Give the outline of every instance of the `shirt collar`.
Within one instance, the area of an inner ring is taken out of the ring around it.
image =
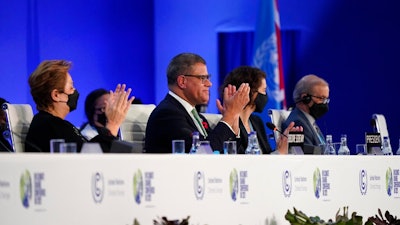
[[[180,97],[171,91],[169,91],[169,94],[179,102],[181,103],[181,104],[189,114],[190,115],[191,115],[191,111],[196,107],[194,107],[189,103],[185,100]]]

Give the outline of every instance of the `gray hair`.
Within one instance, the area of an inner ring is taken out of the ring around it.
[[[313,74],[309,74],[301,78],[297,83],[294,89],[293,94],[293,99],[295,103],[300,102],[302,99],[302,95],[305,94],[312,94],[311,92],[314,86],[322,85],[323,86],[329,86],[328,82],[322,78],[319,77]]]

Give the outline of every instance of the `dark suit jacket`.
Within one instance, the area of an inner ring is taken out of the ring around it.
[[[268,137],[265,129],[263,120],[258,116],[253,114],[249,118],[254,130],[257,132],[257,137],[260,149],[262,150],[263,154],[269,154],[273,151],[272,150],[269,144]],[[240,142],[240,146],[237,150],[238,154],[245,154],[245,151],[248,145],[248,134],[241,120],[240,120],[239,124],[240,128],[240,137],[241,135]]]
[[[25,142],[25,152],[50,152],[50,139],[65,139],[65,142],[76,142],[79,153],[84,142],[88,142],[80,133],[78,129],[74,125],[69,122],[58,117],[52,115],[44,111],[39,111],[33,118],[28,131]],[[109,152],[110,146],[111,148],[112,141],[116,139],[115,137],[111,135],[108,129],[104,128],[102,133],[101,131],[97,136],[90,140],[90,142],[98,142],[101,146],[104,152]]]
[[[319,146],[320,142],[318,135],[313,126],[309,121],[301,110],[297,108],[294,108],[287,119],[282,125],[282,130],[284,130],[288,127],[289,123],[293,121],[295,122],[295,126],[301,126],[303,127],[304,137],[304,145],[306,145]]]
[[[168,94],[152,112],[148,120],[145,137],[145,153],[172,153],[172,140],[179,139],[185,140],[186,152],[187,154],[190,150],[192,142],[192,132],[197,131],[197,128],[189,114],[185,109],[175,98]],[[223,142],[227,140],[236,140],[236,136],[226,124],[219,122],[212,131],[205,117],[199,114],[203,121],[203,124],[208,134],[207,140],[209,140],[213,150],[219,150],[222,154],[223,150]],[[204,135],[203,137],[200,132],[200,140],[204,140]]]

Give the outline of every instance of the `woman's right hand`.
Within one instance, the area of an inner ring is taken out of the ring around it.
[[[114,92],[110,90],[110,99],[106,102],[105,113],[107,118],[107,122],[106,126],[110,131],[112,135],[117,136],[118,132],[120,126],[124,120],[129,109],[131,104],[135,97],[133,96],[129,98],[129,96],[132,90],[133,89],[129,88],[125,91],[126,85],[124,84],[118,84]]]
[[[295,126],[295,122],[291,122],[284,132],[284,135],[281,134],[278,141],[277,146],[277,150],[279,153],[280,154],[288,154],[288,146],[289,148],[288,142],[288,138],[289,132],[303,132],[303,127],[301,126]]]

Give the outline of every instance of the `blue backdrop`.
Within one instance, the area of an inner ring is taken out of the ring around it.
[[[130,0],[71,0],[67,2],[54,0],[26,0],[4,1],[0,2],[0,95],[13,103],[32,103],[27,82],[28,76],[41,60],[59,58],[71,60],[74,65],[71,74],[81,95],[78,109],[66,118],[78,126],[84,121],[83,104],[85,96],[93,89],[101,87],[112,89],[118,82],[124,82],[133,88],[133,93],[145,103],[157,103],[165,96],[167,89],[165,71],[170,59],[179,52],[195,52],[203,56],[207,61],[213,84],[209,112],[216,112],[215,101],[220,78],[220,69],[225,67],[220,61],[219,34],[233,32],[254,32],[259,1],[235,0],[204,1],[180,0],[152,0],[148,1]],[[338,141],[342,133],[348,134],[350,148],[354,149],[356,143],[364,143],[364,132],[372,130],[369,122],[373,113],[383,113],[386,117],[393,148],[397,149],[399,137],[400,109],[396,106],[398,59],[400,32],[400,15],[397,11],[400,5],[396,0],[379,1],[329,0],[278,0],[283,36],[283,51],[286,93],[290,105],[293,85],[301,76],[312,73],[320,75],[331,84],[331,95],[330,112],[322,119],[320,126],[325,134],[333,134],[334,141]]]

